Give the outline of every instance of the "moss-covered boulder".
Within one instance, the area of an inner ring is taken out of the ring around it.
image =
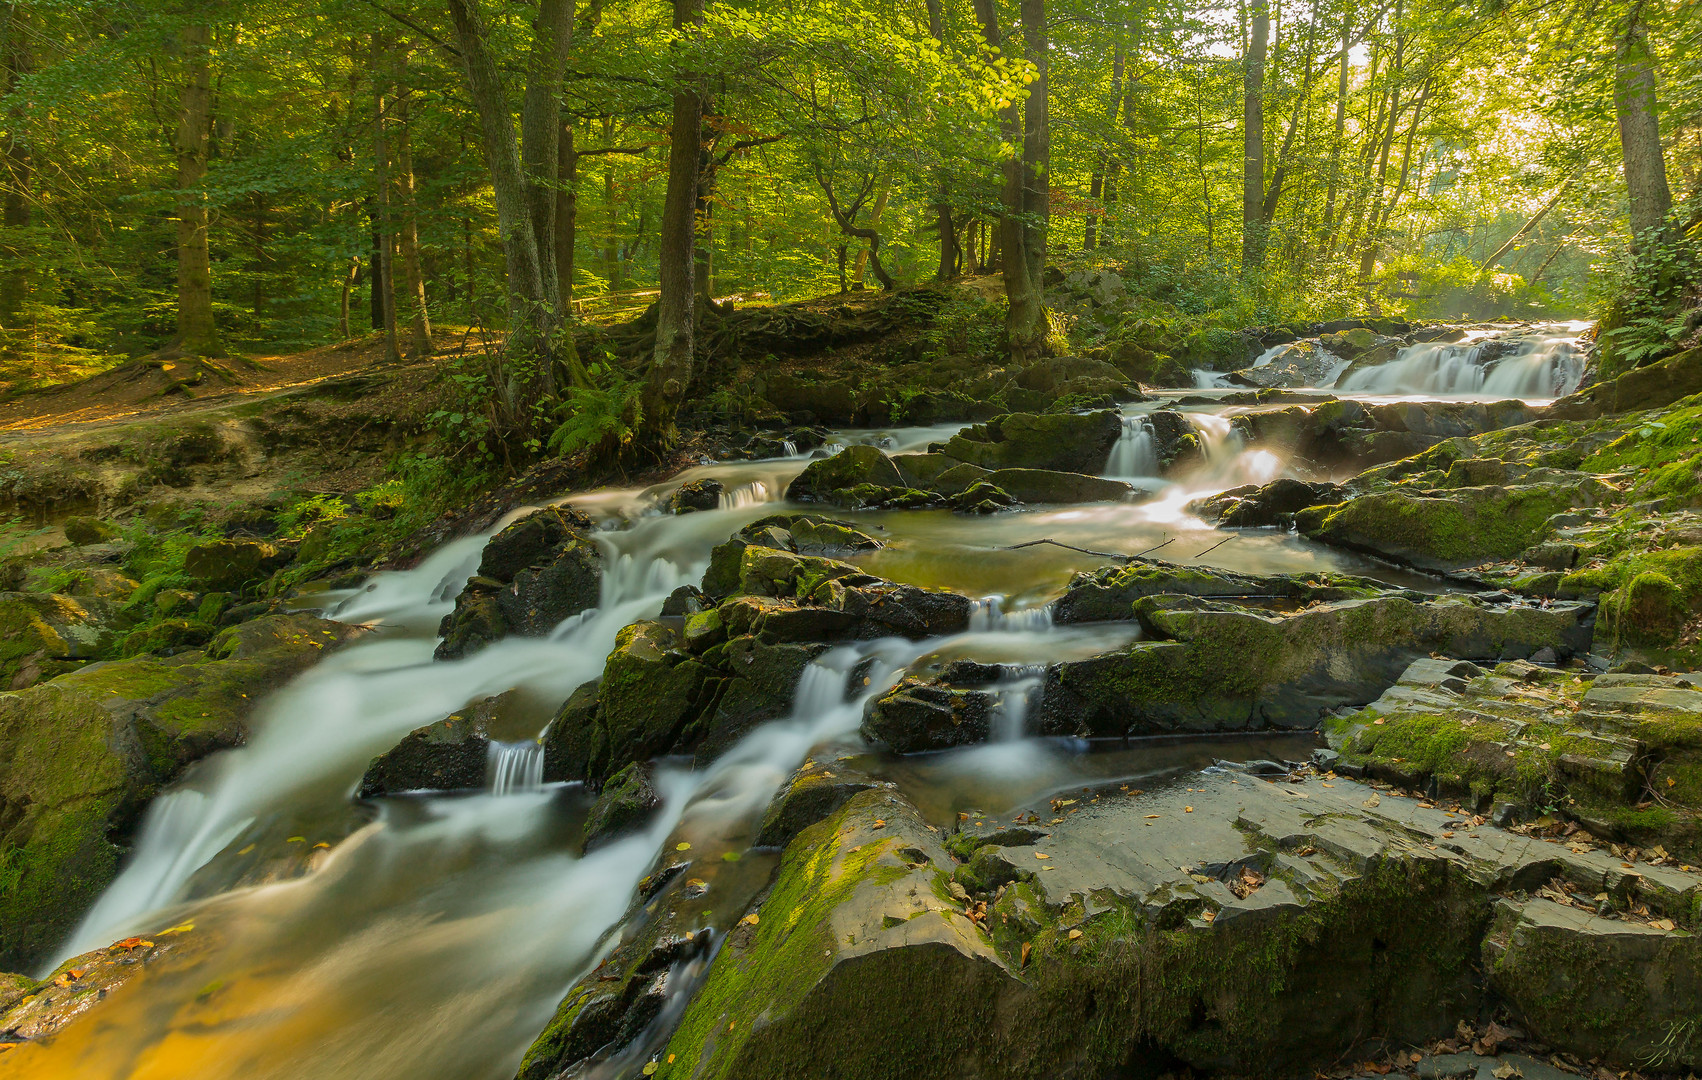
[[[110,523],[97,518],[83,517],[72,517],[65,520],[62,527],[68,542],[77,546],[85,546],[107,542],[119,538],[119,530]]]
[[[256,619],[220,633],[204,652],[96,663],[27,690],[0,695],[0,864],[8,869],[0,884],[0,969],[28,967],[55,945],[111,880],[144,805],[190,763],[243,740],[254,704],[354,633],[347,627],[298,613]]]
[[[789,501],[808,503],[815,502],[851,506],[862,506],[865,500],[855,493],[855,489],[866,486],[876,488],[906,488],[906,481],[891,458],[875,446],[855,445],[846,448],[833,456],[813,462],[788,485],[785,496]]]
[[[982,482],[1023,503],[1054,504],[1070,504],[1092,502],[1115,502],[1131,498],[1135,491],[1128,483],[1079,473],[1040,469],[1011,468],[992,471]],[[976,505],[989,496],[974,497],[973,486],[964,492],[963,501]]]
[[[719,508],[721,496],[725,493],[725,486],[717,479],[710,477],[682,484],[669,498],[667,504],[669,510],[675,514],[714,510]]]
[[[455,610],[445,617],[438,631],[443,640],[434,654],[439,660],[463,657],[502,637],[510,635],[544,637],[562,621],[599,604],[602,573],[600,550],[588,535],[593,523],[583,514],[568,507],[546,507],[512,523],[487,542],[478,571],[457,597]]]
[[[880,549],[885,543],[864,532],[853,523],[814,514],[779,514],[765,517],[741,529],[727,541],[714,547],[701,590],[710,597],[723,597],[736,592],[757,590],[758,594],[771,595],[775,582],[746,582],[745,551],[750,548],[804,556],[802,561],[771,564],[777,570],[781,565],[803,567],[807,576],[855,572],[854,566],[820,556],[842,556]]]
[[[1340,503],[1347,494],[1339,485],[1325,482],[1310,483],[1290,478],[1280,478],[1262,486],[1234,489],[1201,501],[1193,507],[1198,513],[1225,528],[1287,527],[1293,524],[1295,514],[1308,507]]]
[[[100,654],[112,638],[106,625],[112,614],[107,604],[93,598],[80,598],[55,594],[20,592],[0,592],[0,689],[18,690],[75,669]]]
[[[1167,594],[1229,600],[1244,597],[1307,603],[1314,601],[1327,602],[1386,594],[1389,588],[1376,580],[1320,571],[1288,575],[1249,575],[1208,566],[1180,565],[1148,558],[1129,565],[1075,574],[1064,594],[1052,605],[1055,622],[1074,623],[1135,620],[1135,602],[1141,598]],[[1416,592],[1410,598],[1423,599]]]
[[[1505,487],[1469,487],[1424,494],[1393,490],[1360,496],[1336,505],[1311,509],[1296,515],[1297,528],[1312,539],[1369,552],[1424,569],[1449,571],[1516,556],[1550,533],[1549,517],[1580,506],[1590,506],[1597,500],[1589,482],[1524,484]]]
[[[1702,577],[1702,545],[1682,544],[1664,549],[1643,548],[1640,544],[1616,553],[1602,563],[1574,571],[1562,579],[1564,588],[1599,594],[1601,612],[1598,644],[1616,659],[1672,664],[1684,668],[1702,666]]]
[[[1104,470],[1111,450],[1122,432],[1119,414],[1108,410],[1083,414],[1058,413],[1054,414],[1010,413],[953,435],[941,450],[950,457],[990,470],[1011,469],[1041,469],[1097,475]]]
[[[1050,666],[1032,725],[1043,734],[1109,737],[1190,732],[1312,728],[1331,710],[1372,701],[1395,681],[1413,660],[1435,653],[1465,659],[1524,658],[1544,648],[1561,657],[1588,650],[1593,606],[1565,602],[1548,606],[1486,602],[1470,598],[1415,599],[1387,594],[1309,606],[1288,614],[1181,595],[1154,595],[1134,602],[1146,636],[1122,650]]]
[[[1592,420],[1611,414],[1662,408],[1702,391],[1702,348],[1692,348],[1653,364],[1632,369],[1612,379],[1602,381],[1555,402],[1545,412],[1550,417],[1569,420]]]
[[[588,852],[642,828],[663,804],[653,785],[651,766],[645,762],[633,762],[618,771],[605,784],[587,818],[584,833],[583,850]]]
[[[901,753],[925,752],[986,741],[989,736],[996,699],[983,690],[940,685],[908,676],[869,704],[861,729],[863,736],[871,742]]]
[[[209,542],[190,548],[184,555],[184,573],[209,588],[237,592],[253,587],[290,563],[296,553],[291,547],[258,540],[228,539]]]
[[[517,699],[516,692],[511,692],[480,700],[436,722],[411,731],[395,747],[372,760],[358,788],[359,797],[368,798],[408,791],[477,789],[485,786],[491,740],[490,727]]]

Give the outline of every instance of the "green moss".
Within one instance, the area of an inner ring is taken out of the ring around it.
[[[1507,488],[1462,488],[1448,498],[1432,498],[1391,491],[1356,498],[1321,514],[1310,514],[1296,520],[1315,537],[1448,564],[1467,565],[1489,559],[1505,559],[1517,555],[1548,533],[1547,518],[1572,507],[1577,498],[1576,491],[1557,485],[1530,485]]]
[[[1601,591],[1598,638],[1616,651],[1634,650],[1644,652],[1653,659],[1674,661],[1686,667],[1702,658],[1702,646],[1681,641],[1686,627],[1702,612],[1702,547],[1684,546],[1663,550],[1628,550],[1615,555],[1606,564],[1573,573],[1565,578],[1562,585],[1576,589]]]
[[[754,938],[744,947],[726,946],[668,1046],[668,1056],[678,1058],[666,1075],[700,1077],[724,1076],[759,1023],[768,1002],[798,1002],[832,964],[837,945],[830,928],[832,912],[864,881],[904,871],[876,869],[875,860],[893,841],[870,841],[853,848],[846,847],[846,822],[867,797],[858,797],[835,815],[804,830],[787,848],[770,894],[759,909]]]

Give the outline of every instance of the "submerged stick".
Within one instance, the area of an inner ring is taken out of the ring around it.
[[[1133,561],[1174,541],[1168,539],[1153,547],[1132,555],[1091,550],[1064,543],[1050,538],[1043,538],[1008,546],[1002,550],[1016,550],[1041,545],[1051,545],[1091,556],[1110,559],[1123,562]]]
[[[1194,556],[1194,558],[1199,558],[1213,550],[1234,539],[1240,534],[1232,533],[1222,540]]]

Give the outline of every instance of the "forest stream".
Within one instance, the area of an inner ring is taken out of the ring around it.
[[[772,800],[805,761],[839,762],[899,791],[934,829],[951,832],[965,816],[1005,818],[1078,789],[1157,788],[1237,762],[1303,763],[1324,744],[1314,725],[1117,739],[1040,735],[1028,715],[1049,667],[1123,649],[1143,634],[1140,622],[1055,621],[1053,606],[1078,574],[1142,558],[1248,576],[1343,574],[1425,594],[1465,594],[1489,586],[1422,572],[1280,528],[1218,529],[1197,515],[1200,499],[1294,474],[1279,449],[1247,443],[1237,419],[1284,406],[1223,403],[1238,387],[1169,391],[1127,406],[1101,474],[1131,486],[1121,498],[972,514],[943,509],[833,509],[833,518],[879,540],[877,549],[842,556],[867,576],[971,597],[967,629],[939,636],[885,636],[835,642],[804,667],[788,716],[758,724],[708,761],[662,757],[652,779],[661,807],[639,828],[580,854],[595,794],[582,782],[544,782],[543,726],[576,688],[599,676],[623,626],[657,616],[676,589],[702,584],[715,547],[763,517],[813,508],[784,501],[789,484],[811,464],[862,444],[898,458],[946,443],[966,424],[832,432],[823,448],[766,460],[701,464],[660,485],[575,494],[570,505],[591,517],[603,569],[598,603],[539,637],[506,636],[459,659],[433,660],[439,626],[478,569],[487,540],[534,508],[515,509],[488,531],[450,541],[408,570],[377,573],[358,586],[308,594],[295,603],[366,631],[264,701],[247,744],[204,760],[149,808],[130,862],[42,970],[115,940],[193,926],[177,956],[148,968],[90,1017],[2,1059],[9,1075],[150,1078],[361,1077],[365,1080],[508,1080],[569,989],[618,944],[642,880],[673,860],[687,862],[695,898],[674,913],[703,945],[673,961],[664,996],[640,1030],[575,1076],[649,1076],[725,938],[769,884],[780,850],[752,844]],[[1317,377],[1329,389],[1294,389],[1284,404],[1333,396],[1368,405],[1521,399],[1538,408],[1574,390],[1582,370],[1577,324],[1549,328],[1485,370],[1478,341],[1411,345],[1386,365]],[[909,756],[871,747],[858,733],[868,707],[907,675],[929,678],[961,660],[1000,666],[986,742]],[[371,763],[411,732],[477,701],[514,690],[519,700],[492,729],[484,791],[394,793],[351,801]],[[1181,475],[1163,475],[1152,420],[1159,411],[1184,419],[1200,443],[1199,462]],[[681,484],[719,480],[718,508],[677,515],[667,510]],[[279,852],[296,853],[292,871],[277,871]]]

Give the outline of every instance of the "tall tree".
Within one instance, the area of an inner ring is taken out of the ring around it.
[[[1651,236],[1662,228],[1672,203],[1661,144],[1657,111],[1654,63],[1644,24],[1644,1],[1635,0],[1626,16],[1616,52],[1614,96],[1630,212],[1631,243],[1633,251],[1641,250]]]
[[[201,188],[208,170],[212,125],[211,28],[204,23],[191,23],[180,28],[177,43],[182,65],[182,82],[179,99],[178,121],[174,141],[177,165],[176,247],[177,251],[177,332],[174,344],[183,353],[215,357],[223,353],[213,314],[211,262],[208,231],[209,217],[206,194]]]
[[[29,293],[29,274],[22,236],[32,222],[30,193],[33,163],[22,104],[15,104],[6,112],[3,164],[4,173],[0,175],[0,229],[4,229],[4,239],[0,239],[0,252],[8,265],[0,273],[0,354],[15,355],[20,350],[22,313]],[[0,101],[5,101],[32,66],[25,11],[18,4],[0,4]]]
[[[673,92],[667,182],[661,223],[657,325],[654,351],[643,398],[644,422],[650,430],[666,434],[672,426],[673,416],[692,376],[694,355],[695,260],[696,212],[702,139],[703,93],[695,79],[689,77]],[[703,0],[673,0],[673,23],[676,31],[687,31],[702,23]]]
[[[1243,196],[1241,273],[1244,278],[1250,277],[1262,269],[1267,237],[1267,230],[1263,213],[1265,157],[1264,142],[1264,86],[1270,23],[1268,0],[1249,0],[1249,36],[1244,58],[1243,113]]]

